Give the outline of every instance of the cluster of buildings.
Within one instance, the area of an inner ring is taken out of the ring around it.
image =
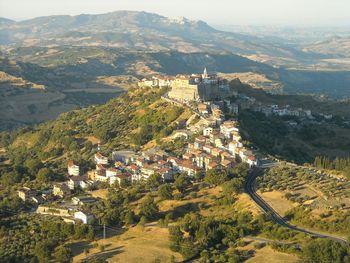
[[[296,109],[291,107],[288,105],[283,106],[275,105],[267,105],[255,104],[250,108],[254,111],[263,113],[266,116],[276,115],[277,116],[295,116],[295,117],[312,119],[314,118],[312,115],[311,110],[305,110],[301,108]]]
[[[207,70],[205,67],[203,74],[179,75],[175,77],[161,76],[155,76],[150,79],[144,79],[139,82],[139,87],[170,87],[171,89],[168,94],[169,98],[175,99],[182,102],[195,101],[209,101],[219,99],[221,99],[232,96],[232,93],[229,84],[227,80],[219,77],[215,74],[208,74]]]

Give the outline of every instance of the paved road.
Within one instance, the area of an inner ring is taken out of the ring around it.
[[[310,235],[314,237],[324,238],[328,238],[338,242],[347,242],[347,240],[342,238],[330,235],[307,230],[296,226],[291,225],[280,215],[264,200],[256,193],[255,186],[255,181],[258,176],[259,175],[257,171],[252,171],[254,172],[251,172],[246,181],[245,188],[246,193],[248,193],[251,198],[260,208],[264,213],[269,215],[274,222],[289,229],[301,232]]]

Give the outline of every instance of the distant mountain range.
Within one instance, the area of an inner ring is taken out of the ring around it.
[[[70,45],[83,46],[102,46],[122,48],[130,50],[162,51],[167,50],[175,50],[183,52],[220,51],[228,51],[243,55],[249,55],[261,53],[272,56],[295,57],[300,56],[302,52],[288,46],[265,41],[261,38],[217,30],[202,21],[195,21],[184,18],[178,19],[170,19],[159,15],[144,12],[124,11],[119,11],[110,13],[98,15],[56,16],[41,17],[19,22],[4,19],[0,21],[0,44],[5,45],[30,46]]]

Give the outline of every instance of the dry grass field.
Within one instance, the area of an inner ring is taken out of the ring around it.
[[[269,192],[259,193],[260,196],[275,210],[281,215],[284,216],[286,212],[296,206],[295,205],[295,204],[285,198],[283,193],[279,191],[273,191]]]
[[[182,259],[181,255],[170,250],[168,242],[168,228],[161,228],[154,226],[147,226],[143,227],[136,226],[119,235],[114,235],[104,240],[99,240],[97,245],[105,245],[105,249],[102,253],[98,247],[92,248],[92,244],[84,243],[78,243],[70,245],[75,256],[73,262],[80,262],[84,259],[97,256],[98,257],[105,258],[108,262],[139,263],[139,262],[148,263],[154,262],[157,260],[161,262],[169,262],[173,255],[177,261],[181,261]],[[89,254],[84,254],[84,249],[89,247]]]
[[[92,191],[89,192],[89,194],[92,194],[90,195],[96,198],[107,199],[107,197],[108,189],[101,189]]]
[[[280,252],[273,250],[271,247],[267,246],[263,248],[255,251],[255,255],[251,258],[246,261],[248,263],[295,263],[299,261],[299,257],[294,254],[289,254]]]

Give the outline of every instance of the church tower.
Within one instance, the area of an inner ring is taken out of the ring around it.
[[[202,76],[204,79],[208,78],[207,68],[205,66],[204,71]]]

